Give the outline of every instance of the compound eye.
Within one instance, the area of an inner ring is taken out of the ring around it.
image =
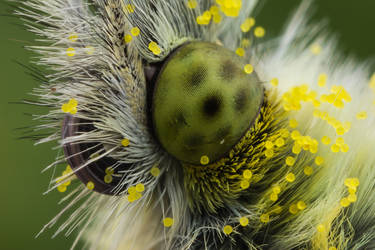
[[[226,154],[243,136],[257,116],[263,101],[263,88],[255,73],[249,74],[245,73],[244,68],[245,64],[238,55],[227,49],[213,43],[199,42],[191,42],[180,47],[167,58],[156,78],[152,103],[152,115],[154,131],[158,140],[167,152],[182,162],[200,166],[203,155],[210,162],[216,161]]]

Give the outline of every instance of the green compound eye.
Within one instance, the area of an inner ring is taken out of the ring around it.
[[[246,74],[244,70],[245,64],[240,57],[231,51],[213,43],[197,42],[192,42],[181,47],[171,54],[163,66],[157,78],[153,96],[152,112],[154,129],[156,136],[167,152],[182,162],[196,165],[200,165],[202,156],[205,161],[213,162],[226,154],[241,138],[258,115],[263,99],[263,88],[255,73]]]

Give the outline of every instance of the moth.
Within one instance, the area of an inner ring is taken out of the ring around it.
[[[46,169],[55,169],[50,191],[55,190],[67,194],[63,199],[67,206],[41,230],[55,225],[63,213],[71,214],[66,221],[57,226],[57,232],[78,232],[72,249],[80,239],[88,249],[361,249],[375,249],[375,178],[373,149],[375,140],[373,107],[375,75],[371,75],[368,64],[341,57],[336,50],[336,41],[322,31],[322,26],[308,24],[311,1],[303,1],[279,39],[267,41],[265,28],[257,22],[254,12],[259,3],[255,0],[95,0],[29,0],[17,11],[31,31],[41,37],[38,45],[30,48],[39,55],[38,66],[49,71],[43,75],[45,80],[32,93],[38,97],[37,105],[48,107],[48,111],[40,116],[37,130],[46,129],[51,134],[40,138],[40,142],[55,141],[61,150],[56,160]]]

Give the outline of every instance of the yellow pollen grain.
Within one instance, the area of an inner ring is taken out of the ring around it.
[[[337,250],[337,248],[333,246],[332,246],[327,249],[329,250]]]
[[[295,162],[295,158],[290,156],[288,156],[285,161],[286,163],[286,165],[291,166],[293,166]]]
[[[245,50],[242,48],[237,48],[235,52],[238,56],[243,57],[245,54]],[[244,66],[246,67],[248,65],[250,65],[248,64],[246,65]]]
[[[135,9],[135,6],[131,4],[127,4],[126,8],[127,12],[132,13],[134,13]]]
[[[297,203],[297,207],[299,210],[303,210],[307,207],[305,202],[303,201],[298,201]]]
[[[172,226],[174,222],[173,218],[167,217],[163,219],[163,223],[164,227],[167,227],[168,228]]]
[[[356,202],[357,198],[356,194],[349,194],[347,198],[349,202],[354,203],[352,202]]]
[[[244,66],[244,70],[246,74],[250,74],[253,73],[254,69],[252,65],[251,64],[247,64]]]
[[[136,191],[140,193],[144,191],[145,189],[145,188],[144,184],[140,183],[138,183],[135,187]]]
[[[70,41],[75,42],[78,40],[78,35],[76,34],[71,34],[68,38]]]
[[[137,191],[135,186],[130,186],[127,191],[128,191],[129,194],[132,195],[130,194],[135,194]]]
[[[367,118],[367,112],[366,111],[362,111],[356,114],[356,116],[357,120],[363,120]]]
[[[245,38],[241,40],[241,45],[243,48],[247,48],[251,45],[251,41],[249,39]]]
[[[317,156],[315,159],[315,164],[319,166],[323,164],[324,162],[324,158],[320,156]]]
[[[279,78],[272,78],[270,82],[272,86],[277,87],[279,82],[278,79]]]
[[[248,32],[251,28],[252,27],[255,25],[255,19],[253,18],[246,18],[244,22],[242,23],[240,27],[241,31],[245,33],[246,32]]]
[[[279,138],[275,141],[275,145],[278,147],[283,147],[281,146],[285,145],[285,142],[283,138]]]
[[[287,182],[291,182],[290,183],[295,181],[295,175],[292,173],[288,173],[285,178]]]
[[[250,170],[246,169],[245,171],[244,169],[243,176],[246,180],[247,178],[247,180],[252,178],[252,172]]]
[[[108,184],[112,182],[113,180],[113,179],[112,175],[106,174],[104,177],[104,182]]]
[[[68,48],[66,51],[67,56],[72,57],[76,54],[76,52],[74,48]]]
[[[279,196],[275,193],[271,193],[269,197],[271,201],[277,201],[278,197]]]
[[[135,37],[139,35],[140,33],[140,29],[137,27],[133,27],[130,32],[131,32],[131,34]]]
[[[214,23],[220,23],[222,21],[222,17],[219,13],[217,14],[213,14],[213,19]]]
[[[306,166],[304,169],[304,173],[306,176],[310,176],[313,172],[313,168],[310,166]]]
[[[160,174],[160,170],[157,166],[153,166],[150,171],[151,175],[155,177],[159,176]]]
[[[126,138],[125,138],[121,140],[121,145],[125,147],[128,147],[130,144],[130,140]]]
[[[89,46],[89,45],[85,47],[85,50],[88,55],[93,55],[95,50],[93,46]]]
[[[296,204],[292,204],[291,206],[290,204],[289,211],[292,215],[293,214],[297,214],[299,210]]]
[[[343,207],[348,207],[350,204],[350,200],[349,202],[348,198],[344,197],[346,198],[342,198],[340,201],[340,205]]]
[[[148,46],[149,50],[152,52],[154,53],[152,54],[159,55],[161,52],[161,50],[157,43],[153,41],[151,41]]]
[[[112,167],[108,167],[105,169],[105,173],[109,175],[113,175],[114,173],[114,169]]]
[[[93,182],[92,181],[88,181],[90,182],[87,182],[86,186],[89,190],[93,190],[95,186]]]
[[[288,138],[290,135],[289,131],[286,129],[282,129],[281,128],[280,133],[283,138]]]
[[[260,221],[264,223],[268,223],[270,221],[269,214],[262,214],[260,217]]]
[[[247,217],[241,217],[239,220],[240,225],[244,227],[248,225],[249,221]]]
[[[132,40],[133,39],[131,35],[130,34],[126,34],[124,37],[125,44],[126,43],[130,43]]]
[[[207,165],[209,162],[209,157],[207,155],[203,155],[202,157],[201,155],[200,161],[201,165]]]
[[[339,152],[340,150],[340,145],[339,145],[335,143],[335,145],[334,143],[331,147],[331,151],[335,153]]]
[[[320,74],[318,77],[318,86],[320,87],[324,87],[326,84],[327,79],[327,75],[325,74]]]
[[[196,8],[198,4],[197,0],[188,0],[187,3],[187,7],[190,9],[195,9]]]
[[[62,193],[66,191],[67,190],[67,186],[65,185],[59,185],[58,187],[57,185],[57,190]]]
[[[319,224],[316,228],[318,232],[322,233],[325,232],[325,226],[323,224]]]
[[[274,146],[273,142],[269,140],[268,139],[265,143],[265,148],[268,149],[272,149]]]
[[[245,189],[249,188],[250,184],[251,183],[247,180],[242,180],[240,183],[241,189],[245,190]]]
[[[223,230],[224,234],[228,235],[232,233],[233,231],[233,230],[232,226],[228,225],[227,225],[223,227]]]
[[[345,144],[344,143],[344,139],[341,137],[340,137],[336,139],[336,144],[341,145]]]
[[[316,43],[314,44],[310,47],[310,50],[312,54],[316,55],[320,54],[322,49],[320,45]]]
[[[345,144],[340,145],[340,148],[341,152],[345,153],[349,151],[349,145],[344,143]]]
[[[331,141],[330,137],[326,136],[323,136],[321,140],[323,144],[328,145],[332,142]]]
[[[301,138],[301,135],[299,131],[298,130],[294,130],[293,132],[292,130],[291,137],[293,140],[297,140],[300,136]]]
[[[276,194],[278,194],[282,191],[281,190],[280,186],[275,186],[272,188],[272,192]]]
[[[289,122],[289,126],[292,128],[296,128],[298,125],[298,124],[297,120],[293,119],[292,118]]]
[[[266,149],[265,151],[265,155],[267,158],[271,158],[274,154],[274,153],[273,149]]]
[[[357,189],[356,187],[348,187],[348,190],[349,194],[355,194]]]
[[[265,29],[263,27],[259,26],[255,28],[254,31],[254,35],[259,38],[260,38],[264,37],[265,33]]]

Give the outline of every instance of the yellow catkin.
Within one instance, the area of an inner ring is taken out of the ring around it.
[[[239,219],[240,225],[244,227],[248,225],[249,221],[250,220],[246,217],[242,217]]]
[[[172,226],[174,222],[173,218],[167,217],[163,219],[163,223],[164,227],[168,227],[167,228]]]
[[[272,192],[276,194],[279,194],[281,191],[281,187],[277,185],[278,186],[274,186],[272,189]]]
[[[265,155],[267,158],[271,158],[274,154],[274,151],[272,149],[269,149],[265,150]]]
[[[233,231],[233,230],[232,226],[228,225],[225,225],[223,228],[223,232],[227,235],[231,234]]]

